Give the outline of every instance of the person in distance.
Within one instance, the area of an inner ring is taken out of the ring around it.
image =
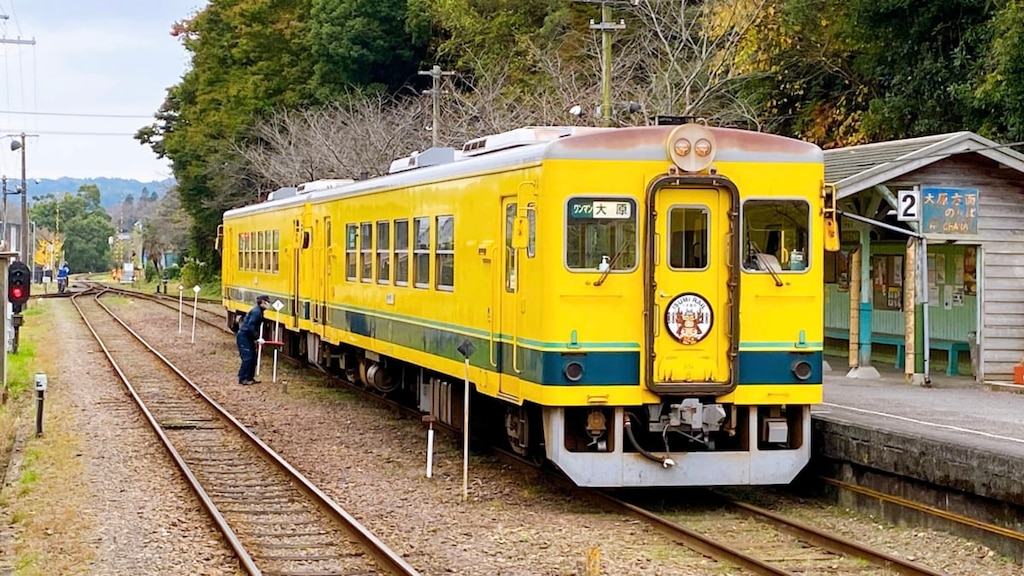
[[[244,385],[257,384],[261,382],[254,379],[256,366],[256,345],[263,342],[262,333],[263,312],[269,304],[269,296],[261,295],[256,298],[256,305],[246,315],[240,325],[236,336],[236,340],[241,360],[238,376],[239,384]]]

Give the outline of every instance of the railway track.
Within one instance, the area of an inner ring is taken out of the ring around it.
[[[683,524],[702,524],[681,513],[663,515],[604,493],[594,493],[605,505],[648,522],[671,538],[700,553],[760,574],[894,574],[939,576],[944,573],[817,529],[773,512],[717,495],[719,505],[728,511],[728,517],[717,514],[707,514],[706,529],[689,528]],[[337,376],[324,373],[337,385],[344,386],[397,410],[419,419],[419,412]],[[724,525],[730,525],[729,542],[766,543],[746,550],[706,535],[720,533]],[[534,469],[538,468],[536,463],[525,461],[513,454],[496,449],[503,456]],[[227,332],[222,315],[214,322],[198,316],[199,321]],[[460,430],[448,429],[449,434],[461,435]],[[449,428],[435,423],[435,428]]]
[[[238,558],[246,573],[314,576],[322,574],[386,574],[416,575],[416,571],[398,556],[205,394],[183,374],[105,307],[99,297],[107,291],[98,289],[75,295],[71,300],[129,392]]]
[[[779,576],[824,574],[934,576],[946,576],[943,572],[903,559],[768,510],[710,492],[704,502],[715,502],[716,508],[682,511],[669,508],[668,512],[654,512],[650,506],[632,503],[603,492],[597,492],[593,496],[611,507],[639,518],[668,536],[697,552],[738,566],[756,574]]]

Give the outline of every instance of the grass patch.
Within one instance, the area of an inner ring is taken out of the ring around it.
[[[81,442],[75,431],[75,414],[60,380],[59,347],[53,345],[54,338],[73,321],[60,315],[72,311],[65,300],[35,300],[24,313],[25,322],[20,331],[19,353],[8,355],[8,383],[12,397],[0,410],[0,440],[13,439],[19,430],[26,439],[15,484],[0,497],[7,514],[6,519],[15,529],[15,542],[10,563],[19,575],[51,574],[83,574],[85,563],[94,554],[82,535],[88,533],[88,521],[81,502],[86,496],[78,493],[84,466],[80,458]],[[34,377],[35,373],[47,373],[49,378],[44,417],[44,436],[34,436],[35,410]],[[0,456],[0,464],[7,465],[11,445],[9,441],[0,445],[6,449]]]

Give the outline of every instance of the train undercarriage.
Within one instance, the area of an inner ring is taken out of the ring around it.
[[[546,407],[528,403],[517,405],[480,394],[473,394],[470,424],[473,436],[506,443],[514,452],[539,464],[547,461],[558,467],[578,485],[596,487],[634,487],[786,484],[793,480],[810,458],[810,410],[808,406],[750,406],[716,403],[713,398],[665,398],[662,403],[639,406]],[[369,351],[326,343],[313,333],[288,333],[285,344],[286,353],[415,408],[442,424],[462,430],[464,381]]]

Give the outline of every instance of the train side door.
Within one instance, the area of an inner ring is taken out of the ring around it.
[[[665,188],[657,191],[654,198],[655,226],[647,234],[654,234],[652,243],[654,263],[652,288],[655,313],[653,319],[653,365],[648,379],[654,391],[704,384],[729,384],[733,377],[731,363],[731,340],[735,330],[733,308],[736,304],[730,275],[734,260],[731,255],[733,238],[729,216],[732,200],[728,192],[707,188]]]
[[[302,280],[301,276],[302,264],[301,258],[302,252],[302,245],[304,234],[302,227],[301,220],[295,219],[293,222],[293,236],[291,260],[292,266],[292,287],[291,302],[292,324],[293,329],[298,328],[298,322],[301,315],[301,290]]]
[[[519,275],[519,251],[512,246],[515,232],[515,221],[518,214],[518,203],[516,197],[506,197],[502,199],[501,228],[503,232],[501,247],[501,285],[497,287],[498,297],[498,305],[495,314],[497,320],[494,332],[494,352],[492,356],[492,363],[496,363],[499,374],[499,395],[514,401],[519,400],[519,389],[520,357],[518,349],[518,306],[519,286],[522,280]]]
[[[335,270],[335,257],[333,243],[333,236],[331,219],[329,216],[324,218],[324,224],[323,243],[324,247],[323,278],[321,290],[321,301],[322,311],[321,320],[325,327],[330,324],[330,313],[328,304],[332,297],[333,274]]]

